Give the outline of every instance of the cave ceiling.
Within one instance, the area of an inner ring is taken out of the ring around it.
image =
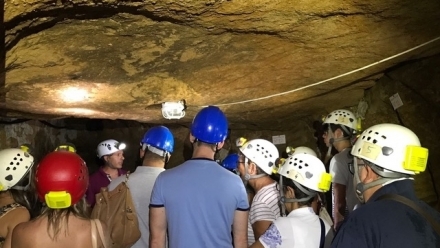
[[[390,68],[399,64],[440,53],[440,0],[384,0],[380,1],[342,0],[331,1],[313,0],[302,1],[282,0],[183,0],[179,1],[159,0],[99,0],[4,0],[4,47],[2,63],[3,74],[2,113],[4,117],[21,117],[46,119],[76,117],[85,118],[134,120],[146,123],[189,123],[200,108],[207,105],[217,105],[223,109],[229,118],[232,127],[287,128],[300,118],[325,114],[333,109],[358,105],[365,89],[373,86],[376,80]],[[165,120],[160,109],[163,102],[174,102],[183,99],[187,102],[186,116],[180,120]],[[71,100],[68,94],[72,94],[72,88],[86,93],[81,99]]]

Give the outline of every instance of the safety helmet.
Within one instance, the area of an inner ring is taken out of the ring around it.
[[[237,164],[239,160],[239,155],[236,153],[232,154],[230,154],[224,158],[224,160],[222,162],[222,166],[227,169],[232,171],[237,169]]]
[[[294,181],[311,190],[319,192],[325,192],[329,190],[331,182],[331,175],[327,173],[324,165],[322,161],[316,157],[312,155],[308,154],[294,154],[296,155],[289,156],[279,170],[279,174]]]
[[[36,171],[36,188],[39,199],[47,204],[48,207],[55,209],[67,208],[77,203],[85,194],[89,181],[88,169],[85,162],[78,154],[66,151],[56,151],[50,153],[43,158],[39,164]]]
[[[215,144],[223,141],[227,138],[228,132],[228,122],[226,117],[222,111],[218,107],[214,106],[208,106],[199,111],[194,118],[191,127],[191,134],[198,140],[207,143],[211,144]]]
[[[34,159],[33,156],[19,148],[9,148],[0,151],[0,191],[5,191],[10,189],[14,187],[21,179],[25,177],[32,167],[34,163]]]
[[[274,144],[269,141],[262,139],[254,139],[244,144],[240,149],[244,156],[249,159],[253,162],[261,169],[267,174],[272,175],[273,168],[276,164],[276,162],[279,157],[279,153],[277,148]]]
[[[428,149],[422,147],[418,138],[410,129],[399,125],[386,123],[387,124],[378,124],[366,129],[359,137],[353,147],[351,152],[353,156],[357,157],[370,162],[384,169],[391,171],[409,175],[413,175],[425,171],[428,157]]]
[[[124,148],[126,147],[124,143],[121,143],[113,139],[107,139],[109,140],[105,140],[98,144],[97,149],[97,155],[100,159],[101,158],[106,155],[110,155],[118,151],[126,149]]]
[[[158,149],[166,152],[171,153],[173,152],[174,144],[174,139],[173,135],[169,129],[167,127],[163,126],[157,126],[150,128],[144,135],[141,141],[141,145],[144,146],[145,144],[144,150],[147,146],[151,146]]]
[[[290,155],[292,156],[298,154],[309,154],[314,156],[317,157],[317,156],[316,152],[312,149],[308,147],[303,146],[299,146],[299,147],[294,148]]]
[[[332,124],[341,125],[349,128],[351,129],[347,131],[352,134],[355,133],[358,127],[357,123],[357,119],[353,113],[351,111],[343,109],[339,109],[332,112],[326,116],[323,122],[323,125],[328,124]]]

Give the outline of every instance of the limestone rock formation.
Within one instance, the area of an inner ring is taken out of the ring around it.
[[[179,122],[188,123],[203,105],[220,105],[227,114],[233,127],[259,128],[274,129],[287,129],[300,117],[323,114],[336,108],[356,105],[366,88],[371,87],[385,69],[404,61],[434,54],[440,50],[440,32],[440,2],[436,0],[394,0],[378,1],[340,0],[336,1],[246,0],[127,0],[123,1],[107,0],[6,0],[4,6],[5,49],[6,60],[2,61],[5,71],[2,107],[8,110],[2,114],[10,117],[23,116],[42,118],[81,117],[134,120],[151,123],[171,123],[163,118],[160,110],[161,102],[185,99],[187,103],[187,115]],[[77,100],[70,100],[63,92],[71,86],[88,94]],[[380,61],[405,51],[406,52],[392,59]],[[406,51],[427,42],[431,42],[413,50]]]

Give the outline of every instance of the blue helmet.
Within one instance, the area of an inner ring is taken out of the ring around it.
[[[141,145],[145,145],[143,144],[149,145],[158,149],[171,153],[173,152],[174,144],[174,139],[173,135],[169,129],[167,127],[163,126],[156,126],[151,128],[144,134],[144,135],[141,141]]]
[[[237,169],[237,165],[239,160],[239,155],[236,153],[232,154],[230,154],[224,158],[224,160],[222,162],[222,166],[227,169],[232,171]]]
[[[191,134],[198,140],[207,143],[211,144],[215,144],[221,142],[225,140],[228,134],[228,122],[226,117],[222,111],[218,107],[214,106],[208,106],[199,111],[194,118],[191,127]]]

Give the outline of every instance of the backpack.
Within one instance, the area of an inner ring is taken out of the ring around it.
[[[106,187],[101,188],[100,192],[96,196],[96,203],[92,211],[91,217],[98,219],[105,223],[109,232],[111,240],[111,247],[117,248],[130,247],[140,239],[141,233],[140,234],[138,219],[133,201],[129,188],[127,184],[129,177],[129,173],[127,173],[125,181],[119,184],[116,188],[111,191]]]

